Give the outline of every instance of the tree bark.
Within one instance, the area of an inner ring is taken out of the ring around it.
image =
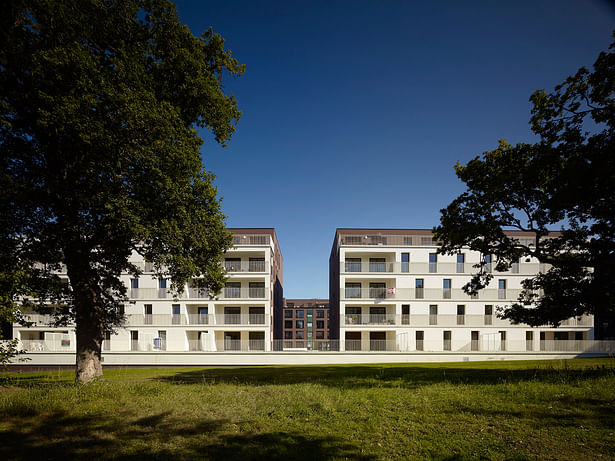
[[[76,330],[76,383],[86,383],[103,377],[101,357],[101,348],[104,335],[104,327],[103,322],[105,308],[99,292],[100,288],[96,282],[97,278],[95,274],[90,268],[86,258],[80,257],[82,254],[67,260],[67,268],[70,281],[73,288]]]

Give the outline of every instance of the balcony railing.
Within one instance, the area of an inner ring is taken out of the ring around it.
[[[137,326],[150,325],[154,326],[187,325],[267,325],[268,315],[264,314],[197,314],[188,313],[187,316],[183,314],[126,314],[126,326]]]
[[[266,272],[265,261],[245,261],[224,261],[224,267],[227,272],[231,273],[250,272]]]
[[[269,245],[270,241],[270,235],[266,234],[245,234],[247,235],[239,234],[233,234],[233,246],[256,246]]]
[[[405,273],[416,274],[438,273],[443,274],[449,274],[470,273],[478,269],[473,268],[474,263],[439,262],[435,263],[423,262],[385,262],[379,263],[369,262],[364,260],[360,262],[354,262],[346,260],[340,262],[340,269],[341,273],[363,273],[367,274],[390,273],[401,274]],[[508,271],[499,272],[495,271],[498,274],[508,274],[533,275],[540,272],[541,266],[536,263],[523,263],[513,267]],[[494,268],[493,264],[488,265],[489,272]]]
[[[473,299],[477,299],[489,301],[503,301],[500,297],[501,293],[498,289],[484,289],[479,291],[478,295],[474,296],[467,295],[462,289],[450,289],[450,297],[446,297],[449,293],[441,288],[383,288],[351,287],[345,286],[342,292],[342,299],[380,299],[403,300],[414,300],[418,299],[435,300],[449,299],[463,301]],[[506,300],[512,301],[517,300],[522,290],[520,289],[506,289]]]
[[[365,315],[359,314],[345,314],[344,319],[346,325],[396,325],[396,314],[369,314]]]
[[[264,287],[225,287],[218,298],[221,299],[266,299],[266,292]]]

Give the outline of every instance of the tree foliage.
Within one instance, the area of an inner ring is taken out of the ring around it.
[[[134,250],[153,263],[158,273],[171,278],[173,291],[182,291],[184,284],[195,277],[214,292],[222,287],[224,276],[219,263],[232,240],[225,228],[212,174],[203,168],[200,156],[202,141],[195,128],[208,128],[219,143],[225,144],[234,132],[240,113],[233,95],[224,94],[223,78],[241,75],[244,69],[224,47],[224,40],[209,28],[198,39],[179,20],[173,4],[165,0],[10,0],[4,3],[0,26],[0,154],[2,165],[1,232],[3,258],[20,271],[24,282],[5,294],[8,300],[27,295],[45,305],[50,291],[40,287],[40,280],[54,280],[53,272],[65,264],[71,285],[51,291],[63,297],[61,317],[76,319],[77,345],[77,376],[82,382],[100,374],[100,348],[104,333],[123,323],[120,309],[127,292],[118,275],[123,272],[138,274],[140,270],[128,260]]]
[[[596,314],[596,337],[614,336],[613,325],[604,326],[612,318],[615,301],[615,145],[613,136],[615,125],[615,43],[607,51],[600,53],[591,70],[582,67],[550,93],[538,90],[532,94],[531,129],[540,139],[534,144],[523,143],[511,145],[501,139],[496,150],[486,152],[464,165],[456,164],[456,174],[467,186],[467,190],[441,211],[441,223],[434,230],[436,238],[442,242],[441,252],[451,254],[465,247],[495,256],[497,260],[496,270],[506,270],[521,257],[535,257],[550,269],[524,281],[524,291],[518,301],[502,310],[502,317],[536,326],[549,323],[557,326],[561,320],[583,314]],[[484,288],[493,277],[484,263],[477,265],[477,272],[465,288],[468,292]],[[514,235],[506,230],[523,231],[525,236]]]

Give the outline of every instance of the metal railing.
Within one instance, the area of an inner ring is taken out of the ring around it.
[[[233,234],[233,246],[254,246],[269,245],[270,241],[270,235],[266,234]]]
[[[231,273],[244,272],[266,272],[265,264],[265,260],[253,261],[248,261],[242,260],[240,261],[225,261],[223,265],[227,272]]]
[[[355,262],[346,260],[340,262],[340,269],[341,273],[350,273],[354,274],[358,273],[373,274],[385,273],[404,274],[426,274],[430,273],[449,274],[472,273],[478,270],[473,267],[474,263],[438,262],[434,263],[424,262],[387,262],[377,263],[364,260]],[[541,266],[537,263],[522,263],[512,267],[507,271],[492,271],[498,274],[534,275],[540,272]],[[494,264],[487,265],[488,273],[494,269]]]
[[[218,299],[266,299],[266,292],[265,287],[225,287],[222,291]]]
[[[397,316],[394,314],[368,314],[364,315],[360,314],[345,314],[344,319],[345,325],[396,325]]]
[[[351,287],[345,286],[342,291],[342,299],[377,299],[410,300],[422,299],[429,300],[438,300],[447,299],[465,301],[472,299],[477,299],[489,301],[502,301],[501,294],[498,289],[484,289],[479,291],[477,295],[473,296],[467,294],[461,289],[450,289],[450,298],[444,298],[445,292],[442,288],[379,288],[357,287]],[[522,289],[506,289],[506,296],[504,300],[516,301],[521,293]]]

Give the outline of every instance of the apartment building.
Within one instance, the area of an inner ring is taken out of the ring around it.
[[[516,300],[522,289],[521,281],[546,269],[534,258],[525,258],[514,264],[508,272],[496,272],[492,256],[467,250],[455,255],[439,255],[430,230],[394,229],[337,229],[330,257],[330,272],[331,336],[339,341],[340,350],[353,351],[535,351],[566,350],[566,345],[593,338],[593,317],[587,316],[567,320],[558,328],[546,327],[533,328],[523,324],[515,325],[496,316],[497,307]],[[487,269],[493,271],[493,281],[476,296],[469,296],[462,289],[482,257],[487,263]],[[533,234],[511,231],[510,235],[516,238],[530,240]]]
[[[318,347],[330,339],[329,322],[330,311],[328,299],[321,299],[314,298],[310,299],[284,299],[283,320],[283,349],[311,350],[315,347]]]
[[[121,278],[128,288],[129,302],[125,305],[126,325],[114,334],[107,334],[103,344],[103,352],[135,352],[262,351],[269,350],[272,343],[274,327],[274,311],[282,312],[283,262],[275,230],[271,228],[237,228],[229,229],[233,234],[233,248],[226,253],[224,263],[228,277],[223,291],[214,297],[205,289],[197,288],[196,283],[188,284],[177,298],[169,292],[170,280],[155,277],[152,265],[134,253],[131,261],[140,267],[143,273],[137,278],[130,274],[122,274]],[[34,322],[34,326],[13,325],[13,337],[21,340],[22,346],[26,351],[70,352],[75,350],[74,325],[58,328],[50,326],[53,319],[49,315],[28,314],[25,319]]]

